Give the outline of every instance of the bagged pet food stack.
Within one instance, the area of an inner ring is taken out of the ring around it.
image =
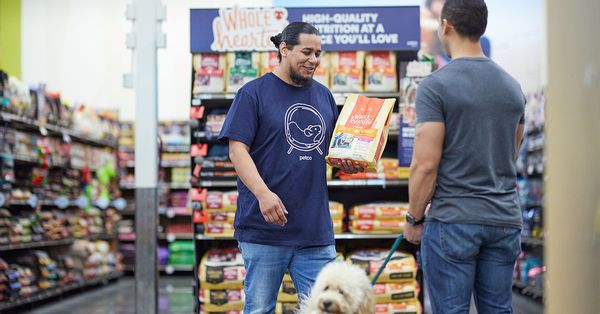
[[[350,217],[349,228],[352,233],[361,234],[390,234],[403,232],[406,221],[405,220],[405,215],[408,211],[408,204],[402,203],[393,203],[377,203],[361,205],[357,205],[350,210]]]
[[[315,70],[313,77],[314,80],[322,84],[328,88],[330,88],[330,59],[329,54],[322,54],[320,57],[320,64]]]
[[[344,232],[344,228],[343,221],[345,217],[345,214],[343,204],[338,202],[333,201],[329,201],[329,208],[334,228],[334,233],[338,234]]]
[[[239,311],[243,310],[244,300],[243,284],[245,277],[245,271],[241,254],[235,247],[230,249],[214,249],[207,252],[202,259],[198,269],[200,284],[199,296],[203,305],[204,310],[203,313],[218,312]]]
[[[277,68],[279,64],[278,53],[277,51],[270,51],[268,52],[264,52],[260,54],[261,62],[261,68],[260,74],[261,76],[270,72],[272,72]]]
[[[227,54],[227,63],[229,68],[227,72],[227,81],[226,92],[236,92],[246,83],[258,77],[259,67],[259,54],[250,52],[231,52]]]
[[[396,56],[395,52],[389,51],[372,51],[367,53],[365,58],[366,68],[365,92],[396,92],[398,88],[398,82],[396,72]]]
[[[194,94],[201,93],[215,93],[224,91],[225,84],[224,75],[226,64],[226,59],[224,54],[212,53],[202,53],[193,55],[193,64],[195,72],[193,91]]]
[[[330,53],[332,83],[331,87],[333,92],[363,92],[364,70],[364,51],[345,51],[343,52],[334,52]]]
[[[237,203],[237,198],[238,196],[237,191],[227,192],[216,192],[210,191],[207,196],[203,206],[204,210],[208,216],[208,222],[204,223],[204,234],[208,236],[219,237],[233,237],[234,229],[233,224]]]
[[[355,94],[349,94],[336,125],[331,141],[327,160],[329,164],[334,166],[339,164],[344,160],[348,159],[372,172],[377,171],[377,162],[381,157],[387,141],[389,124],[392,111],[396,100],[392,98],[388,99],[369,98]]]

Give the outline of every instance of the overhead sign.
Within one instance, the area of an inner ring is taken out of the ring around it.
[[[203,52],[250,51],[266,51],[275,49],[269,38],[281,32],[290,22],[302,21],[314,25],[321,34],[322,48],[327,51],[382,50],[415,51],[420,50],[419,6],[388,7],[326,8],[283,8],[279,7],[261,8],[243,8],[236,6],[231,8],[211,9],[191,9],[190,14],[191,40],[190,45],[192,53]]]

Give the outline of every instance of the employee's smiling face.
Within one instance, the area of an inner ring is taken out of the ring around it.
[[[298,44],[290,48],[288,45],[286,48],[282,49],[282,53],[289,67],[290,78],[297,84],[304,86],[312,84],[312,78],[316,69],[320,65],[321,45],[321,41],[320,36],[313,34],[300,34],[298,39]]]

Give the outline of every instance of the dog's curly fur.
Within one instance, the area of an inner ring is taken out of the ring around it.
[[[369,314],[374,313],[375,304],[370,281],[364,270],[355,265],[341,262],[333,262],[324,267],[318,276],[309,296],[301,302],[299,314]]]

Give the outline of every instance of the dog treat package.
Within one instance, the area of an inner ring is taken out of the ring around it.
[[[334,92],[363,92],[364,70],[364,58],[365,54],[364,51],[346,51],[342,52],[333,52],[329,53],[330,57],[330,70],[332,78],[331,79],[331,90]]]
[[[296,290],[292,282],[287,282],[283,281],[281,286],[279,292],[277,299],[278,302],[298,302],[298,295]]]
[[[237,201],[238,195],[237,191],[227,192],[209,191],[203,203],[203,209],[208,212],[235,212],[237,207]]]
[[[395,220],[358,220],[352,219],[349,225],[350,232],[357,234],[389,234],[402,233],[404,230],[405,221]]]
[[[421,305],[418,301],[413,300],[411,301],[394,303],[386,304],[376,304],[375,310],[375,314],[422,314],[423,312]]]
[[[259,72],[260,58],[259,53],[245,52],[229,52],[227,55],[227,63],[229,68],[227,72],[227,82],[226,91],[234,93],[238,91],[241,86],[250,81],[258,77]]]
[[[217,290],[222,289],[243,289],[243,283],[245,276],[245,272],[242,255],[237,248],[228,248],[226,249],[217,249],[209,250],[203,257],[198,269],[200,284],[203,289]]]
[[[328,54],[322,54],[320,57],[320,64],[316,69],[313,76],[313,79],[328,88],[330,88],[330,55]]]
[[[386,99],[370,98],[351,93],[347,98],[334,130],[329,149],[329,154],[326,158],[328,163],[333,166],[339,165],[343,160],[348,159],[372,172],[377,171],[377,164],[382,154],[387,142],[389,121],[395,102],[394,98]]]
[[[278,53],[277,51],[270,51],[268,52],[264,52],[260,53],[260,70],[261,68],[260,74],[261,76],[270,72],[272,72],[277,68],[279,64]]]
[[[418,284],[415,280],[411,282],[401,283],[391,283],[375,284],[373,287],[373,292],[376,304],[385,304],[397,302],[402,301],[413,300],[417,300],[420,289]]]
[[[235,212],[209,212],[207,213],[208,217],[208,222],[211,223],[225,223],[234,224]]]
[[[296,314],[298,309],[298,303],[296,302],[277,302],[276,307],[275,314]]]
[[[413,256],[405,253],[395,252],[384,270],[378,279],[378,283],[386,283],[407,282],[414,281],[418,267]],[[347,261],[353,264],[357,265],[365,270],[371,280],[383,263],[389,252],[387,249],[368,249],[354,252],[347,257]]]
[[[216,93],[224,91],[225,83],[224,77],[226,65],[226,59],[224,54],[214,53],[201,53],[193,55],[194,80],[193,87],[193,94],[202,93]]]
[[[365,61],[366,69],[365,92],[396,92],[398,89],[398,82],[396,72],[396,56],[395,52],[389,51],[371,51],[366,53]]]
[[[234,233],[234,228],[233,223],[229,223],[225,222],[219,223],[209,222],[204,224],[204,235],[208,236],[229,238],[233,237]]]
[[[204,289],[200,291],[200,299],[204,306],[204,311],[215,312],[238,311],[243,310],[245,298],[243,289],[217,290],[212,290]]]
[[[387,203],[375,203],[355,206],[349,210],[350,219],[355,220],[372,220],[385,221],[392,220],[404,222],[406,213],[408,212],[408,203],[385,202]]]

